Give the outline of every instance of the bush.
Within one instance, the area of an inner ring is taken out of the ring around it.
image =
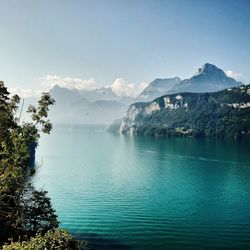
[[[31,238],[30,241],[16,242],[12,242],[11,244],[3,246],[3,250],[42,250],[46,249],[51,250],[57,249],[58,250],[86,250],[88,249],[86,241],[81,241],[76,239],[67,232],[67,231],[59,229],[55,229],[57,230],[52,230],[48,231],[45,235],[38,234],[34,237]]]

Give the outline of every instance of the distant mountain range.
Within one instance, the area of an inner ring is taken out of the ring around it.
[[[242,82],[239,82],[234,79],[227,76],[224,71],[218,68],[215,65],[207,63],[202,66],[194,76],[188,79],[186,79],[175,85],[172,89],[168,91],[168,95],[169,93],[188,92],[194,92],[198,93],[207,92],[213,92],[221,90],[227,88],[235,86],[238,86],[242,84]]]
[[[56,98],[58,102],[62,103],[66,103],[75,101],[79,99],[85,99],[91,102],[100,101],[100,100],[105,101],[116,101],[125,104],[130,104],[135,101],[135,98],[130,97],[118,96],[114,93],[110,87],[104,87],[92,90],[82,91],[84,90],[70,89],[61,87],[57,85],[56,85],[50,90],[50,94]]]
[[[209,93],[182,93],[166,95],[158,98],[151,102],[145,103],[136,103],[131,105],[122,121],[113,123],[109,130],[117,133],[136,135],[165,136],[186,136],[205,137],[240,138],[250,138],[250,85],[243,85],[238,87],[230,88],[221,91]]]
[[[115,118],[120,117],[124,114],[128,107],[134,100],[134,99],[118,97],[110,88],[105,88],[97,89],[90,91],[84,91],[72,90],[65,88],[60,87],[56,85],[50,91],[51,96],[56,100],[56,104],[51,108],[50,116],[54,122],[59,123],[77,123],[100,124],[110,124]]]
[[[178,77],[162,79],[156,79],[149,84],[142,92],[137,98],[137,101],[151,101],[156,98],[163,95],[176,93],[181,92],[194,92],[198,93],[207,92],[213,92],[221,90],[229,87],[238,86],[242,84],[242,83],[235,80],[227,76],[224,71],[218,68],[212,64],[207,63],[202,66],[194,76],[188,79],[182,80]]]
[[[137,98],[130,97],[118,96],[113,92],[111,87],[104,87],[97,89],[86,91],[64,88],[57,85],[53,87],[50,91],[51,96],[56,100],[56,104],[51,109],[50,116],[53,123],[77,123],[100,124],[111,124],[115,119],[123,117],[131,104],[138,102],[150,102],[156,98],[164,95],[182,92],[212,92],[231,87],[243,84],[227,76],[222,70],[211,64],[205,63],[198,71],[195,75],[188,79],[182,80],[178,77],[161,79],[159,78],[153,81],[139,94]],[[31,102],[32,104],[36,102],[37,98],[31,98],[24,103],[26,104]]]

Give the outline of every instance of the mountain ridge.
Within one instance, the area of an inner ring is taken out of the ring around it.
[[[136,101],[151,101],[157,97],[168,94],[171,94],[181,92],[213,92],[221,90],[227,88],[241,85],[243,83],[230,77],[228,77],[224,71],[213,64],[206,63],[200,68],[198,68],[197,72],[189,78],[182,80],[178,77],[168,78],[160,79],[162,78],[157,78],[151,82],[149,84],[137,97]]]
[[[238,86],[242,84],[242,82],[236,81],[236,80],[232,78],[227,76],[225,72],[221,69],[212,64],[208,63],[205,63],[202,67],[198,69],[197,73],[195,74],[190,78],[182,80],[181,82],[177,84],[170,90],[169,90],[167,94],[182,92],[199,92],[197,93],[206,92],[213,92],[222,90],[226,88]]]

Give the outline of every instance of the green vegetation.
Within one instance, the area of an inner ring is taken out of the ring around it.
[[[52,231],[53,230],[51,230],[44,234],[46,235],[38,234],[34,237],[33,237],[27,242],[28,241],[18,242],[12,242],[11,244],[3,246],[3,250],[17,250],[21,249],[26,250],[34,250],[55,249],[64,249],[68,250],[83,249],[87,249],[87,245],[85,241],[78,241],[67,232],[63,230],[57,229]]]
[[[122,133],[128,133],[138,135],[163,136],[182,136],[205,137],[228,138],[250,138],[250,85],[242,86],[212,93],[183,93],[164,96],[160,97],[149,103],[136,103],[131,106],[119,128]],[[153,110],[152,107],[158,107]]]
[[[20,98],[16,95],[11,97],[3,83],[4,82],[0,82],[0,247],[5,243],[4,249],[85,249],[85,242],[81,243],[64,231],[57,229],[59,225],[55,211],[52,207],[46,191],[36,190],[32,184],[32,176],[35,171],[33,164],[34,154],[41,132],[49,134],[53,126],[48,119],[49,106],[53,105],[54,101],[48,93],[43,93],[38,103],[38,107],[30,106],[27,112],[31,114],[31,121],[21,123],[20,119],[22,111],[19,107]],[[5,245],[11,240],[11,245]]]

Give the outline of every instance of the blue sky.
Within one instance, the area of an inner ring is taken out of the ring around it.
[[[166,1],[154,0],[102,0],[96,1],[64,0],[0,0],[1,10],[0,32],[1,36],[0,57],[0,78],[6,82],[7,86],[27,89],[39,89],[42,82],[45,86],[55,75],[58,81],[70,81],[77,78],[79,84],[91,85],[93,81],[96,86],[110,85],[117,79],[122,79],[124,84],[132,83],[136,86],[143,82],[149,82],[156,78],[176,76],[183,78],[190,77],[198,68],[208,61],[225,70],[231,70],[242,75],[241,79],[250,83],[250,0],[178,0]]]

